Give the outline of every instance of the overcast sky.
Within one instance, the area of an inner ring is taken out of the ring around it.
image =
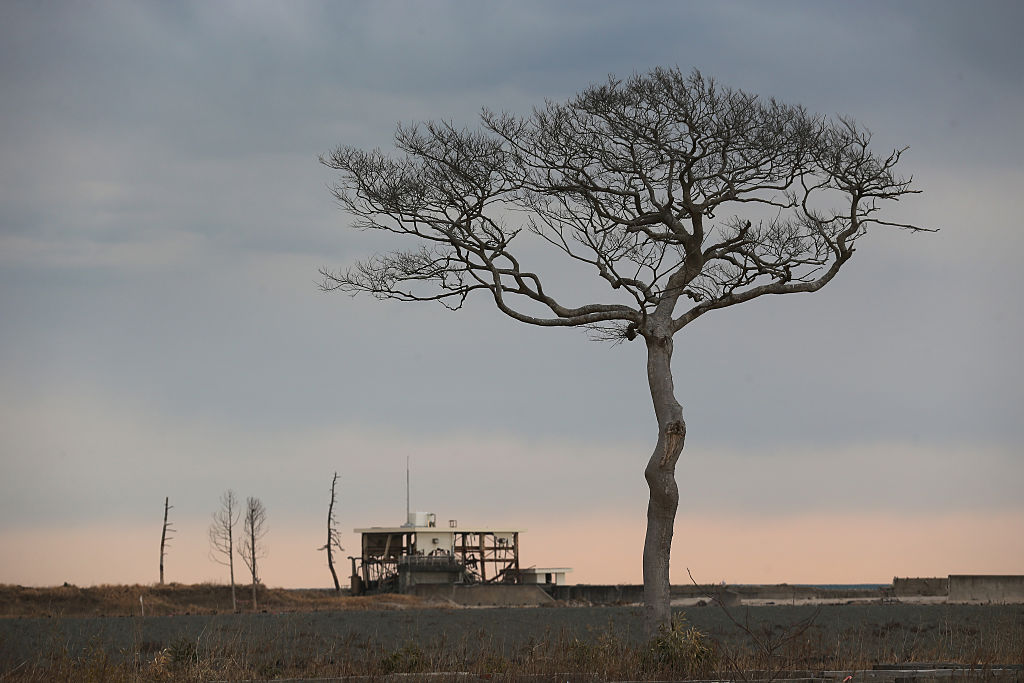
[[[316,272],[398,245],[354,230],[327,190],[334,177],[316,158],[339,144],[388,148],[396,123],[436,118],[475,127],[481,106],[526,113],[546,99],[564,100],[590,83],[662,66],[695,67],[723,83],[831,115],[850,115],[873,131],[879,150],[909,146],[901,167],[921,192],[893,207],[893,218],[941,230],[933,235],[874,230],[836,280],[819,293],[761,300],[706,316],[678,336],[673,370],[690,431],[678,472],[682,494],[673,555],[673,581],[687,581],[686,567],[706,581],[876,582],[906,575],[1024,572],[1024,430],[1021,190],[1024,185],[1024,60],[1018,39],[1024,11],[1018,2],[590,2],[0,3],[0,583],[155,582],[163,498],[169,495],[178,532],[166,565],[169,581],[225,580],[207,557],[206,527],[225,489],[262,498],[270,515],[264,581],[285,587],[328,584],[321,546],[331,474],[340,472],[339,516],[346,548],[359,547],[351,528],[403,521],[406,456],[412,460],[412,506],[467,524],[523,526],[526,564],[575,567],[575,581],[639,583],[646,495],[642,472],[657,434],[639,344],[595,344],[579,331],[527,327],[505,318],[481,298],[460,311],[318,292]]]

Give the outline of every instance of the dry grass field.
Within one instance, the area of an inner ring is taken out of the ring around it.
[[[188,585],[34,589],[2,586],[0,594],[0,681],[87,681],[384,680],[631,681],[812,679],[836,681],[890,680],[873,669],[931,661],[968,670],[970,680],[1024,680],[1024,606],[875,604],[813,606],[691,607],[677,613],[677,628],[650,643],[642,637],[642,611],[636,606],[459,609],[426,604],[404,596],[354,598],[327,591],[260,590],[260,612],[231,613],[229,588],[209,585]],[[140,616],[139,594],[146,606],[146,617]]]
[[[0,584],[0,617],[58,617],[136,616],[153,616],[230,614],[232,610],[230,586],[208,583],[187,585],[171,583],[163,585],[103,585],[91,587],[64,586],[39,588]],[[309,612],[321,610],[359,610],[409,607],[423,605],[417,598],[403,595],[350,596],[345,592],[339,594],[331,590],[311,589],[301,590],[259,587],[257,593],[258,612]],[[252,612],[251,589],[247,586],[236,586],[236,601],[240,612]]]

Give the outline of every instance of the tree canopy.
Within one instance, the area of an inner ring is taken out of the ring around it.
[[[589,326],[599,338],[633,338],[658,306],[671,311],[670,332],[676,332],[708,311],[768,295],[817,290],[833,278],[872,224],[922,229],[881,219],[881,202],[915,192],[895,171],[904,149],[880,155],[871,149],[871,134],[851,120],[810,114],[805,109],[724,87],[696,72],[657,68],[651,73],[591,86],[567,102],[548,102],[526,116],[483,110],[481,129],[460,128],[447,121],[398,126],[395,137],[398,156],[343,146],[320,161],[342,173],[332,192],[361,228],[391,231],[415,239],[416,247],[382,254],[341,271],[322,270],[322,287],[410,301],[434,300],[457,309],[474,290],[488,291],[501,311],[525,323],[550,326]],[[525,233],[536,235],[571,258],[590,267],[609,287],[608,300],[580,305],[564,303],[513,251],[513,241]]]

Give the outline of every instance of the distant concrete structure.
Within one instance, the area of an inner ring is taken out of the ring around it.
[[[409,592],[413,595],[435,602],[448,602],[463,606],[535,607],[553,603],[554,599],[539,585],[507,584],[417,584]]]
[[[998,603],[1011,604],[1024,603],[1024,575],[949,575],[948,580],[948,602],[981,603]]]
[[[526,529],[512,528],[459,527],[457,520],[449,520],[447,527],[437,527],[435,513],[408,512],[406,523],[400,526],[359,528],[353,530],[361,536],[361,555],[352,558],[351,591],[356,595],[369,592],[400,592],[404,593],[437,592],[433,589],[416,586],[449,586],[459,584],[547,584],[564,583],[569,568],[520,570],[519,537]]]
[[[892,596],[896,598],[907,597],[938,596],[949,596],[949,577],[919,578],[906,578],[894,577],[892,585]]]
[[[924,578],[894,578],[890,594],[897,599],[908,598],[932,597],[945,598],[946,603],[985,603],[1024,604],[1024,575],[950,575],[946,577]]]
[[[671,599],[675,605],[686,606],[721,603],[727,606],[742,604],[824,604],[883,604],[905,602],[929,604],[960,603],[1024,604],[1024,575],[951,575],[947,577],[913,578],[894,578],[891,585],[854,586],[768,585],[706,585],[684,584],[671,586]],[[632,604],[642,602],[643,590],[641,585],[577,585],[546,586],[547,591],[557,600],[583,602],[593,604]]]

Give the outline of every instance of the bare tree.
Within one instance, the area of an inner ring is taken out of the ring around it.
[[[343,551],[344,549],[340,543],[340,534],[337,527],[337,523],[334,513],[334,508],[336,501],[336,484],[338,477],[337,471],[333,476],[331,490],[331,497],[328,511],[327,522],[327,537],[325,545],[319,548],[321,551],[326,550],[328,566],[332,576],[336,592],[340,592],[341,588],[336,572],[333,561],[333,550]]]
[[[233,565],[234,551],[234,528],[238,521],[241,512],[239,504],[233,491],[229,489],[220,497],[221,507],[213,516],[213,520],[209,528],[210,552],[211,559],[229,568],[233,612],[237,612],[237,606]]]
[[[165,504],[160,549],[159,576],[159,584],[164,585],[164,562],[167,548],[169,547],[169,541],[174,537],[170,535],[176,531],[171,525],[169,521],[169,510],[174,507],[169,505],[169,497],[165,497]]]
[[[252,590],[252,602],[253,610],[257,610],[257,586],[259,582],[258,569],[258,560],[266,557],[266,550],[261,541],[266,532],[266,511],[264,506],[258,498],[248,497],[243,518],[243,534],[238,546],[238,551],[250,573]]]
[[[499,311],[519,321],[538,326],[587,328],[596,339],[616,341],[643,339],[647,357],[647,375],[658,426],[657,442],[644,470],[650,493],[643,561],[647,629],[669,627],[669,556],[679,495],[674,472],[687,434],[681,406],[675,396],[671,366],[674,335],[707,313],[769,295],[818,291],[835,277],[871,226],[922,229],[882,219],[882,204],[916,192],[895,170],[905,149],[879,154],[872,149],[870,133],[848,118],[830,119],[778,101],[723,87],[696,72],[662,69],[593,85],[564,103],[549,101],[526,116],[483,110],[481,130],[460,129],[444,121],[397,127],[395,155],[341,146],[320,161],[341,173],[332,193],[361,229],[386,230],[416,243],[412,248],[381,254],[340,271],[323,269],[321,288],[407,301],[435,301],[455,310],[477,290],[492,298]],[[550,279],[520,260],[535,251],[513,251],[513,244],[532,239],[544,242],[604,282],[605,294],[555,292]],[[591,302],[567,304],[570,297]]]

